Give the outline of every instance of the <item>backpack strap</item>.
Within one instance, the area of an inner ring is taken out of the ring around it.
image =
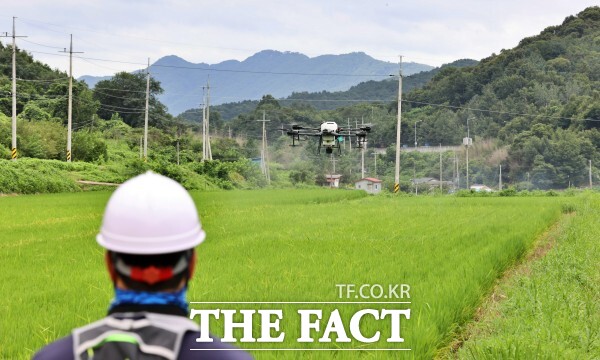
[[[142,353],[161,357],[167,359],[176,359],[179,353],[183,337],[187,331],[199,331],[198,325],[185,317],[144,312],[135,313],[117,313],[73,331],[73,340],[74,358],[82,360],[92,358],[94,350],[111,343],[120,343],[124,347],[138,348]]]

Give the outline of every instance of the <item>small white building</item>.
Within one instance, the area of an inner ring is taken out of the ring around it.
[[[368,193],[371,194],[376,194],[380,192],[381,192],[382,188],[382,180],[381,180],[374,178],[364,178],[355,182],[355,189],[364,190]]]
[[[340,178],[341,180],[342,175],[325,174],[326,184],[327,187],[339,188]]]

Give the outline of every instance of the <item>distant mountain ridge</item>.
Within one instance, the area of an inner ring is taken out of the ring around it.
[[[398,71],[398,64],[377,60],[362,52],[357,52],[339,55],[323,55],[312,58],[300,53],[263,50],[242,61],[229,60],[213,65],[204,63],[194,64],[174,55],[163,57],[150,66],[151,75],[160,82],[165,91],[158,99],[169,107],[169,112],[175,115],[192,108],[197,108],[202,102],[203,87],[210,81],[211,104],[215,105],[245,100],[259,99],[267,93],[277,97],[286,97],[295,92],[344,91],[359,83],[370,80],[379,80]],[[433,69],[432,66],[409,62],[403,64],[403,74],[408,75]],[[99,81],[110,77],[81,76],[78,80],[84,80],[91,88]]]
[[[288,106],[293,103],[306,103],[318,110],[330,110],[355,104],[357,100],[369,101],[390,102],[396,101],[398,93],[398,84],[397,77],[380,80],[369,80],[355,85],[344,91],[294,92],[287,97],[278,99],[282,105]],[[407,93],[412,90],[422,87],[443,69],[451,67],[458,68],[477,65],[478,61],[470,59],[461,59],[429,70],[403,77],[403,92]],[[212,107],[212,111],[218,111],[224,121],[232,120],[240,114],[252,112],[259,103],[259,100],[245,100],[240,102],[227,102]],[[198,121],[199,108],[191,108],[179,115],[185,119],[192,122]]]

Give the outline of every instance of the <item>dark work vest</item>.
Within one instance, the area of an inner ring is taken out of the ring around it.
[[[137,360],[177,359],[181,346],[182,340],[186,332],[199,330],[199,325],[185,317],[145,312],[137,312],[133,313],[116,313],[98,321],[73,331],[74,359],[89,360],[94,358],[119,360],[124,359]]]

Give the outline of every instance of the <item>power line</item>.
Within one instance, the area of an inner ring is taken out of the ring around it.
[[[484,112],[505,115],[536,117],[541,116],[547,118],[575,121],[577,120],[582,121],[600,121],[600,119],[595,119],[589,118],[581,119],[539,114],[530,114],[511,112],[490,110],[461,106],[457,106],[417,101],[407,100],[403,99],[402,103],[409,103],[439,107],[457,109],[463,110]],[[293,101],[316,102],[391,102],[398,100],[374,99],[327,99],[323,100],[294,98],[287,98],[283,99],[277,99],[277,101]]]
[[[145,100],[142,98],[135,98],[125,97],[113,95],[95,90],[96,89],[92,89],[90,91],[95,92],[93,93],[99,94],[113,98],[129,100]]]
[[[39,79],[25,79],[17,78],[17,81],[32,82],[43,82],[50,83],[59,82],[63,81],[68,80],[68,77],[64,77],[66,78],[49,79],[45,80]]]
[[[94,62],[87,59],[82,59],[84,58],[80,59],[86,62],[95,66],[110,70],[117,72],[123,71],[120,69],[118,69],[105,66],[94,63]]]
[[[28,43],[34,44],[40,46],[48,48],[59,49],[63,49],[64,47],[51,46],[42,44],[27,40],[22,40]]]
[[[133,111],[145,111],[145,109],[143,108],[134,108],[117,106],[106,104],[100,103],[100,106],[103,107],[113,108],[119,110],[117,109],[121,109]],[[85,101],[84,99],[83,101]]]
[[[169,41],[142,37],[129,35],[125,34],[116,34],[108,32],[96,31],[96,30],[77,27],[70,27],[63,24],[62,25],[38,21],[38,20],[23,18],[19,18],[24,22],[34,26],[42,27],[48,29],[48,27],[37,25],[35,23],[53,26],[54,27],[64,28],[66,27],[75,30],[79,30],[91,33],[95,33],[104,35],[109,36],[122,38],[125,37],[135,39],[161,43],[186,45],[195,47],[206,48],[210,48],[226,50],[245,51],[261,51],[254,49],[247,49],[227,47],[212,46],[206,45],[201,45],[184,42]],[[64,32],[58,32],[64,34]],[[51,30],[57,32],[59,31]]]
[[[402,103],[411,103],[446,108],[483,112],[501,115],[507,115],[533,117],[540,117],[563,120],[574,121],[583,121],[600,122],[600,119],[587,118],[583,119],[537,114],[529,114],[513,112],[507,112],[467,107],[416,101],[406,100],[402,99]],[[336,100],[324,100],[306,99],[292,98],[290,99],[277,99],[277,101],[295,101],[318,102],[322,101],[333,102],[377,102],[382,103],[387,102],[391,102],[394,100],[376,99],[358,99]],[[129,100],[144,100],[141,98],[130,98],[113,95],[98,91],[98,89],[103,90],[112,90],[124,92],[145,93],[145,91],[131,90],[112,88],[95,88],[90,90],[90,91],[114,98]],[[16,97],[25,98],[37,97],[37,100],[52,100],[51,97],[64,98],[66,95],[44,95],[19,93]],[[201,110],[195,110],[191,109],[186,112],[189,113],[201,113]],[[31,81],[46,81],[44,80],[30,80],[18,79],[16,80]],[[4,93],[4,95],[10,95],[10,93]],[[58,80],[46,80],[49,81],[60,81]],[[61,81],[65,79],[60,79]]]
[[[600,119],[594,119],[588,118],[584,119],[568,118],[559,116],[555,116],[538,114],[529,114],[512,112],[498,111],[466,107],[456,106],[441,104],[437,104],[425,102],[403,100],[402,102],[405,102],[432,106],[448,108],[459,109],[471,111],[476,111],[490,113],[506,115],[526,116],[530,117],[534,117],[541,116],[546,118],[564,120],[569,120],[592,121],[600,121]]]
[[[132,90],[113,88],[106,88],[102,87],[98,88],[99,87],[94,87],[94,89],[90,89],[91,91],[95,91],[99,89],[102,90],[111,90],[125,92],[146,93],[144,92],[146,91],[138,90]]]

